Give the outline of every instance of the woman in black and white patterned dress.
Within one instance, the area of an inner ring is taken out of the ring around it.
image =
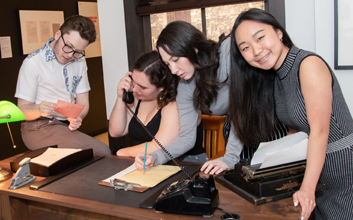
[[[234,98],[234,102],[230,101],[230,117],[237,130],[238,138],[245,143],[249,139],[248,135],[256,133],[256,137],[251,137],[252,141],[256,140],[260,141],[262,137],[266,137],[270,131],[261,128],[263,124],[274,126],[280,122],[292,129],[306,132],[309,136],[307,155],[307,166],[301,188],[293,196],[294,206],[301,205],[301,219],[308,219],[315,207],[315,219],[353,219],[353,121],[337,80],[333,72],[323,59],[314,53],[302,50],[294,46],[285,30],[271,14],[259,9],[251,9],[240,14],[235,22],[232,33],[232,70],[230,88],[230,97]],[[315,192],[318,181],[325,184],[326,188]],[[248,111],[252,113],[250,118]]]

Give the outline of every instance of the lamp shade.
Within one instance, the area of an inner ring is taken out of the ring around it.
[[[14,104],[8,101],[3,101],[5,100],[1,101],[0,102],[0,123],[5,123],[19,121],[25,120],[25,117],[21,110]]]

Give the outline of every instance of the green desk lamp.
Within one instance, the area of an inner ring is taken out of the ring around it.
[[[0,101],[0,123],[6,123],[8,124],[7,125],[14,148],[16,148],[16,146],[13,139],[9,124],[7,123],[11,122],[20,121],[25,120],[25,117],[21,110],[14,104],[8,101]],[[0,181],[3,181],[10,178],[13,174],[11,170],[0,166]]]

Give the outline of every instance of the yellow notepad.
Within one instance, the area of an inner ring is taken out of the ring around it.
[[[135,164],[132,164],[131,166],[120,172],[106,179],[99,182],[99,184],[107,186],[111,186],[110,184],[110,180],[118,179],[134,184],[134,188],[129,190],[137,191],[142,192],[149,188],[153,187],[169,177],[175,174],[181,170],[178,166],[168,165],[159,165],[152,167],[147,171],[143,175],[143,171],[137,170]]]
[[[156,185],[179,171],[181,170],[178,166],[166,165],[157,165],[159,166],[151,167],[147,172],[146,170],[144,175],[143,172],[144,171],[136,170],[121,177],[118,179],[131,183],[139,184],[143,187],[153,187]]]

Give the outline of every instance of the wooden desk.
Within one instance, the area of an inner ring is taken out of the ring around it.
[[[94,219],[106,219],[110,220],[123,219],[156,219],[154,220],[171,219],[185,220],[194,219],[219,219],[224,213],[217,209],[212,218],[204,218],[200,216],[179,215],[166,213],[160,214],[156,213],[154,209],[143,209],[117,205],[73,197],[38,191],[30,190],[27,185],[15,190],[8,190],[11,179],[8,180],[0,183],[0,219],[11,220],[38,220],[65,219],[69,220],[73,219],[78,220],[83,219],[87,220]],[[266,220],[289,219],[298,219],[300,209],[293,206],[293,203],[291,198],[275,202],[271,202],[263,205],[255,206],[231,191],[216,182],[216,186],[219,191],[219,203],[218,207],[223,209],[229,213],[235,213],[241,216],[241,220],[250,220],[257,219]],[[10,167],[9,162],[21,155],[19,155],[0,161],[0,165],[4,167]],[[36,182],[44,178],[38,177]]]

